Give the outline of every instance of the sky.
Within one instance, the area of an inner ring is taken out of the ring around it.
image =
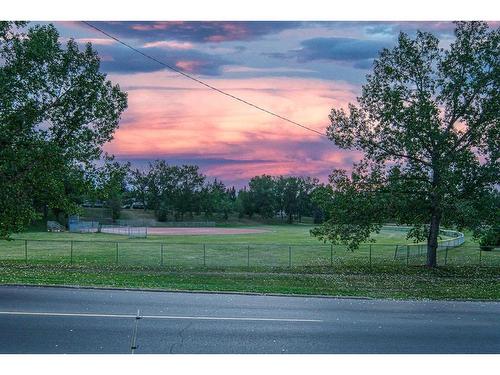
[[[445,46],[453,39],[453,24],[449,22],[263,22],[114,22],[91,22],[105,31],[152,56],[214,86],[320,132],[324,132],[329,123],[328,116],[332,108],[346,108],[349,102],[355,102],[373,62],[381,49],[393,46],[400,31],[414,35],[418,29],[436,34]],[[60,32],[62,43],[72,37],[83,45],[90,41],[101,57],[101,69],[113,83],[118,83],[128,94],[128,104],[112,141],[104,146],[105,151],[141,169],[154,159],[163,159],[172,164],[197,164],[209,178],[218,178],[228,185],[245,186],[251,177],[263,174],[312,176],[326,182],[333,168],[348,168],[362,156],[356,152],[341,150],[325,137],[301,128],[222,95],[161,66],[79,22],[53,22]]]

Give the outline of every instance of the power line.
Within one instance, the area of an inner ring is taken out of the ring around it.
[[[304,129],[326,137],[326,134],[292,120],[273,112],[227,92],[217,88],[211,85],[164,62],[152,56],[147,54],[132,46],[92,24],[86,21],[79,21],[84,24],[103,34],[137,53],[171,70],[208,88],[245,104],[254,108]]]

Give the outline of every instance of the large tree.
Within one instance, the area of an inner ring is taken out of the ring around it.
[[[148,171],[143,171],[138,169],[130,170],[130,175],[131,195],[134,200],[143,204],[144,210],[148,207],[148,198],[149,180],[150,176]]]
[[[176,171],[175,167],[169,165],[163,160],[157,160],[149,164],[149,169],[144,172],[142,182],[147,182],[147,187],[145,190],[145,194],[148,208],[153,209],[159,221],[167,221],[169,213],[174,210],[174,194],[176,187]],[[135,181],[138,182],[137,178]]]
[[[274,180],[272,176],[268,175],[254,176],[249,182],[249,197],[252,202],[256,212],[263,218],[271,218],[274,216],[276,209],[276,201],[274,187]]]
[[[117,85],[113,85],[99,69],[100,59],[89,43],[82,51],[74,40],[70,40],[62,47],[57,30],[52,25],[32,27],[24,31],[25,23],[0,22],[0,236],[6,236],[10,233],[21,230],[32,220],[37,217],[40,207],[56,208],[69,213],[77,208],[71,197],[71,191],[79,190],[78,184],[83,186],[87,168],[101,156],[101,146],[111,140],[121,115],[127,104],[126,96]]]
[[[319,181],[317,178],[305,177],[298,177],[298,194],[297,198],[298,200],[297,207],[297,211],[298,221],[301,222],[303,216],[313,216],[314,206],[312,200],[312,195],[315,189],[317,188]]]
[[[427,266],[435,267],[440,225],[471,229],[478,232],[494,225],[499,212],[492,213],[491,201],[499,198],[495,192],[499,184],[500,106],[500,29],[491,29],[484,22],[457,22],[454,41],[446,48],[433,34],[418,31],[414,38],[401,32],[394,48],[383,50],[374,62],[372,74],[368,75],[357,105],[350,104],[347,112],[342,109],[333,109],[330,114],[331,124],[327,130],[328,137],[340,148],[362,151],[365,158],[354,167],[352,174],[337,170],[331,176],[332,196],[325,201],[330,211],[330,219],[313,233],[325,240],[347,243],[354,248],[369,237],[370,231],[380,229],[383,222],[389,219],[398,223],[415,226],[409,235],[417,239],[427,238]]]
[[[137,186],[131,187],[136,196],[144,195],[148,208],[154,209],[159,222],[168,220],[169,215],[173,214],[175,219],[183,220],[186,213],[190,216],[201,211],[203,192],[206,176],[201,173],[198,166],[194,165],[187,165],[177,166],[169,165],[165,160],[157,160],[149,164],[149,170],[142,172],[135,171],[131,182]],[[138,189],[142,192],[137,193]]]
[[[194,213],[200,213],[201,207],[202,190],[206,179],[206,176],[201,173],[198,166],[194,165],[184,165],[180,166],[175,166],[175,177],[174,203],[176,219],[184,220],[184,215],[187,214],[192,217]]]
[[[121,211],[123,200],[128,191],[128,186],[127,188],[130,172],[130,162],[123,163],[117,162],[114,157],[106,154],[104,158],[104,164],[100,167],[97,170],[94,186],[95,188],[95,197],[100,200],[104,201],[106,205],[111,211],[111,216],[113,221],[120,219]]]
[[[231,195],[234,191],[225,187],[223,182],[216,179],[212,182],[206,183],[202,190],[201,211],[205,213],[205,217],[210,218],[215,213],[221,215],[224,220],[228,219],[230,213],[234,207],[233,203],[235,196],[232,199]]]

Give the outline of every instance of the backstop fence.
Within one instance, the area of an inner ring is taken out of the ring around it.
[[[100,224],[100,232],[103,233],[115,234],[126,235],[130,238],[147,238],[148,228],[146,227],[125,226],[113,225],[108,225]]]
[[[136,219],[132,220],[126,219],[116,219],[116,224],[121,226],[140,227],[202,227],[215,227],[216,223],[213,221],[169,221],[163,222],[152,219]]]
[[[94,233],[98,232],[124,235],[128,235],[129,238],[147,238],[147,227],[182,227],[186,228],[209,227],[215,227],[217,223],[208,221],[202,222],[164,222],[160,223],[153,220],[118,220],[114,223],[104,224],[103,221],[82,221],[77,216],[69,218],[68,227],[69,232],[80,233]]]

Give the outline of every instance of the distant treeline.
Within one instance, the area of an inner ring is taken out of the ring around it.
[[[278,218],[284,222],[292,223],[301,220],[303,216],[313,217],[315,223],[321,223],[325,218],[325,213],[314,202],[313,196],[321,193],[325,188],[316,178],[306,177],[261,175],[251,178],[247,187],[237,190],[234,186],[230,187],[217,179],[211,181],[202,173],[197,165],[184,165],[180,166],[170,165],[161,159],[150,163],[145,170],[132,169],[130,164],[121,164],[111,160],[101,170],[100,176],[96,181],[93,193],[80,197],[80,204],[99,201],[100,204],[111,209],[113,219],[119,219],[122,207],[133,207],[153,210],[158,221],[184,220],[203,215],[208,219],[228,219],[231,214],[237,214],[240,218],[245,217],[252,218],[255,214],[264,219]]]

